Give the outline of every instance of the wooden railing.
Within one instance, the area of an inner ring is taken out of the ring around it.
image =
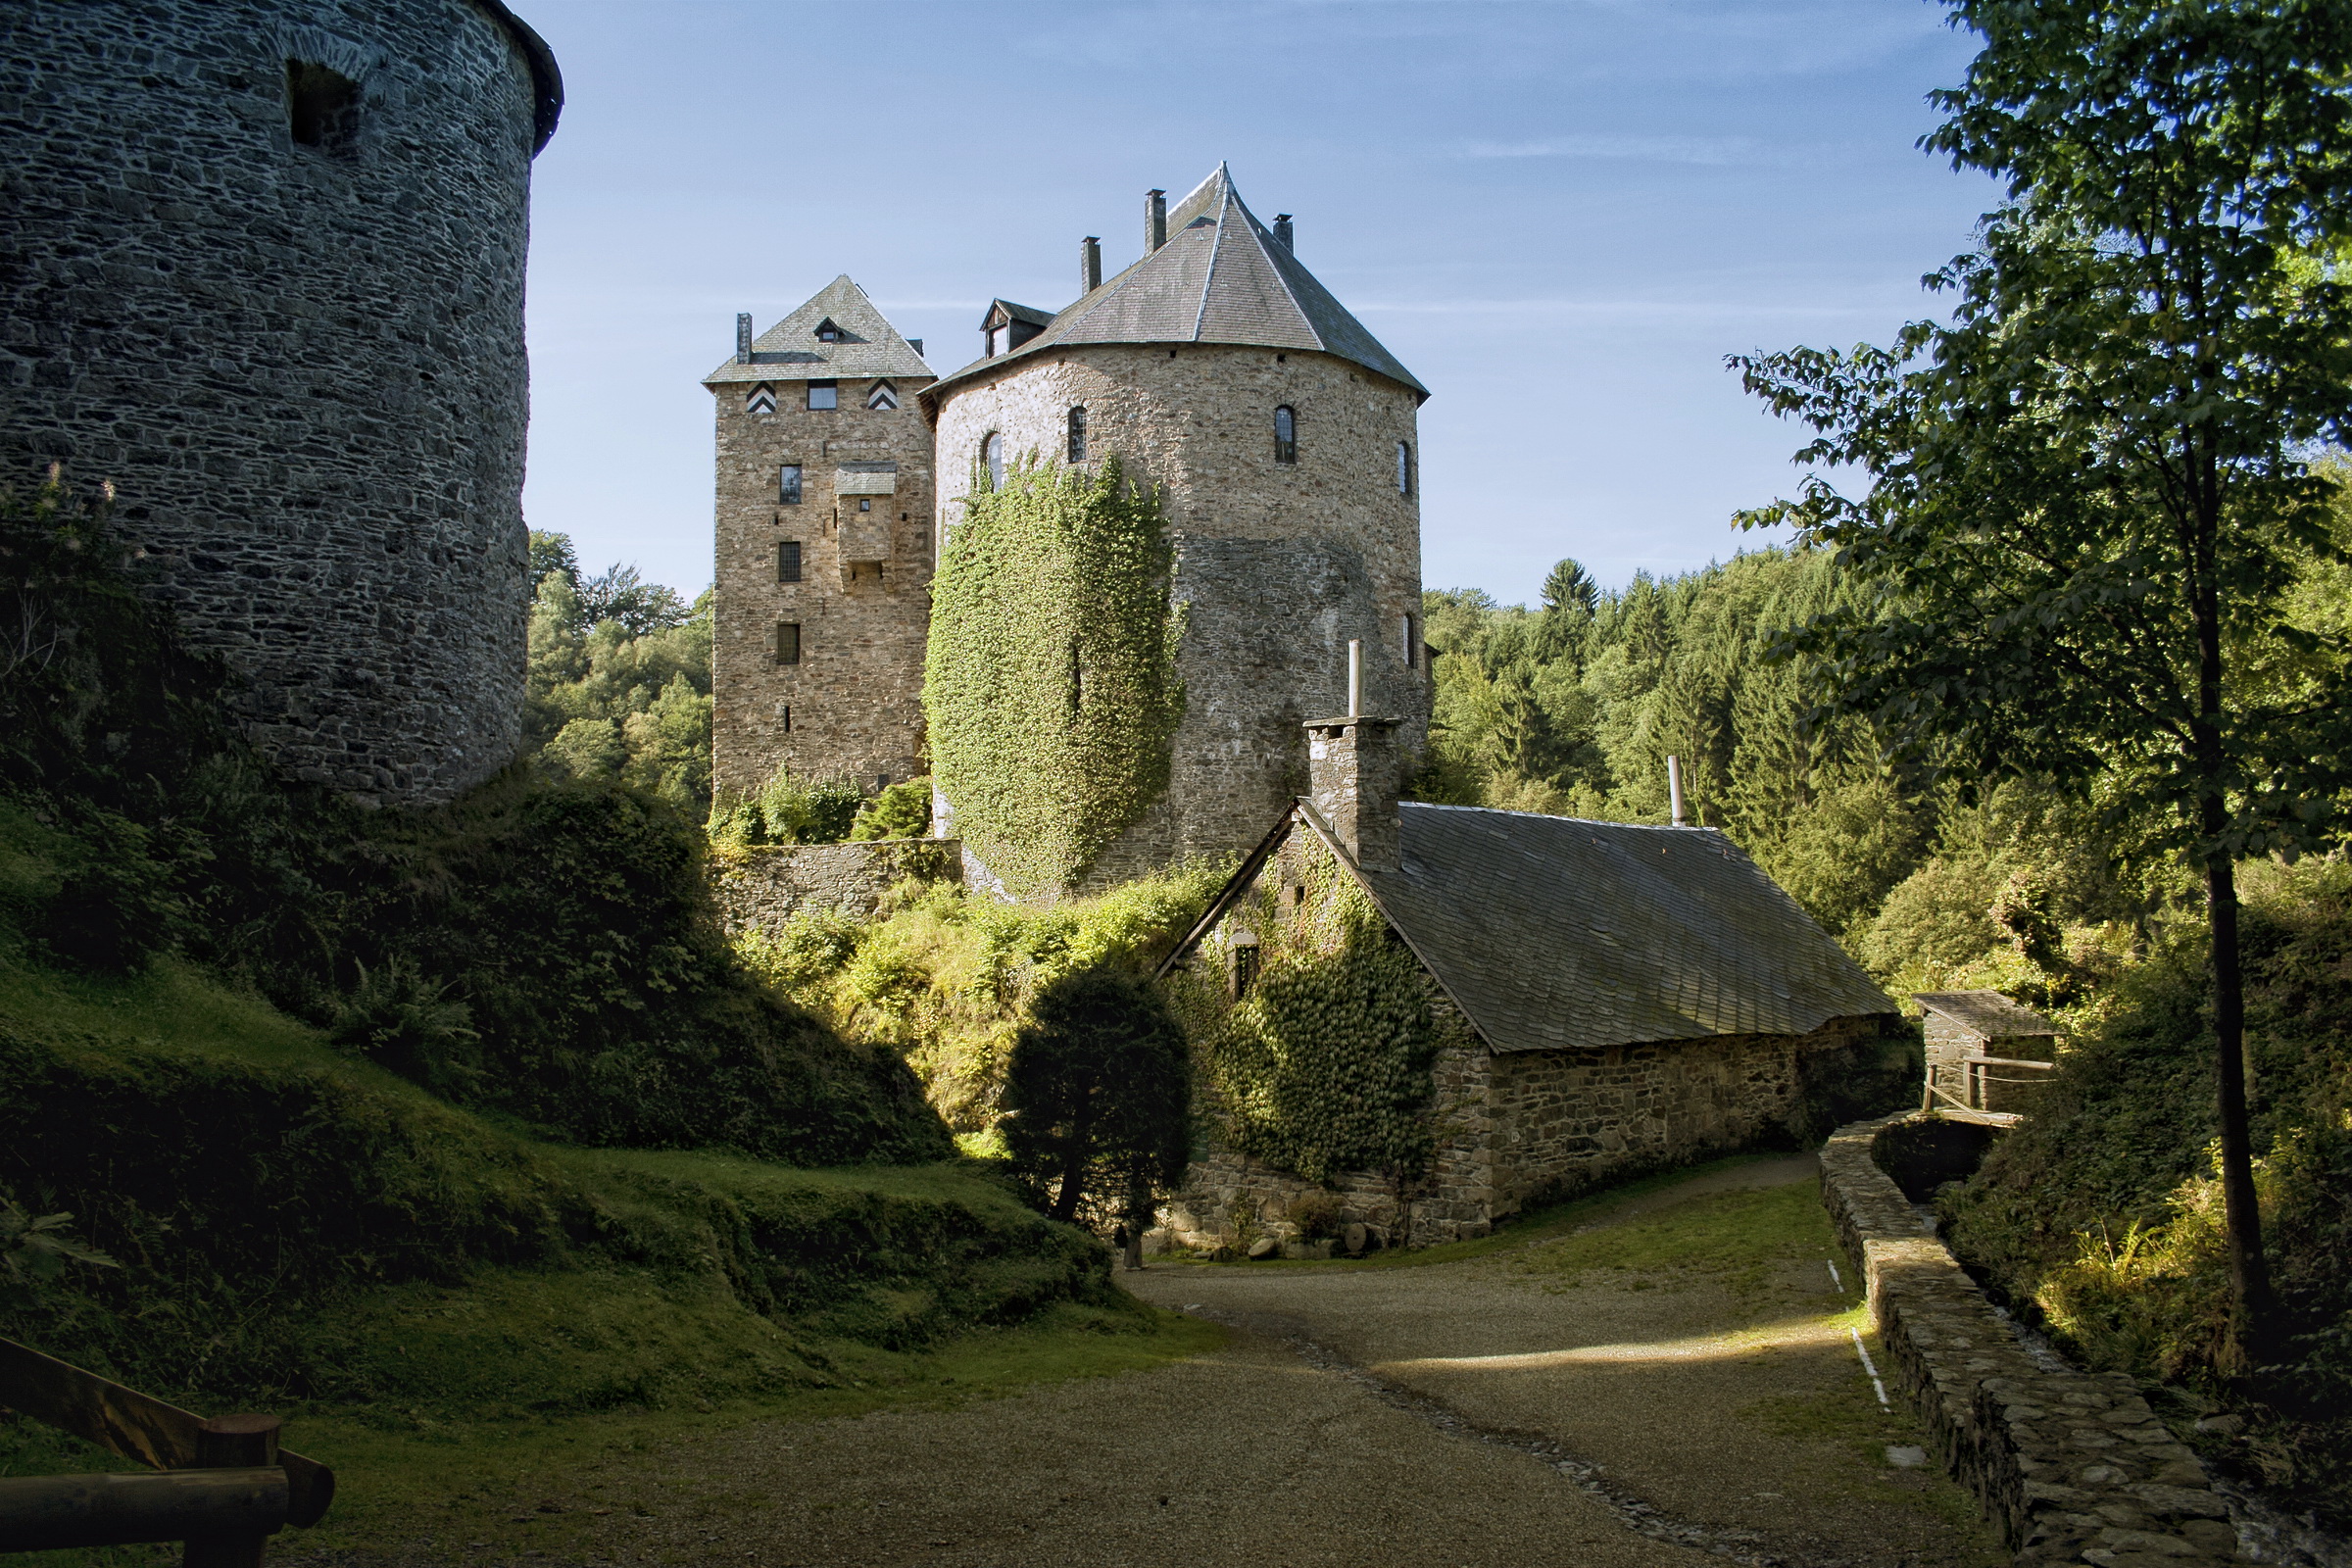
[[[322,1519],[332,1498],[335,1478],[327,1466],[278,1446],[279,1418],[264,1414],[205,1418],[0,1338],[0,1403],[162,1473],[97,1474],[0,1479],[0,1552],[183,1541],[185,1568],[257,1568],[268,1538],[288,1524],[307,1528]]]

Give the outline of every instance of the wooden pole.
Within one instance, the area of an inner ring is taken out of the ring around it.
[[[197,1438],[196,1468],[242,1468],[278,1465],[278,1443],[281,1421],[273,1415],[244,1414],[210,1418],[202,1423]],[[187,1539],[182,1568],[261,1568],[269,1533],[241,1532]]]

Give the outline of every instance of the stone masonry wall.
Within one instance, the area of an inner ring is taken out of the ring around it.
[[[747,413],[748,386],[716,386],[716,535],[713,660],[714,778],[721,789],[756,791],[782,765],[804,778],[848,780],[868,791],[920,774],[923,725],[920,704],[932,569],[933,466],[931,433],[913,399],[930,378],[893,377],[900,407],[885,412],[864,407],[874,380],[842,380],[836,410],[808,411],[805,381],[777,377],[774,413]],[[801,625],[800,663],[779,665],[774,645],[779,621]],[[804,498],[795,506],[780,501],[777,473],[785,463],[802,466]],[[777,546],[788,539],[802,546],[801,581],[779,582]],[[851,578],[845,565],[869,551],[884,558]]]
[[[1948,1250],[1930,1232],[1872,1155],[1879,1135],[1905,1115],[1841,1127],[1821,1152],[1824,1202],[1862,1278],[1892,1378],[1918,1409],[1938,1457],[1999,1527],[2020,1568],[2082,1562],[2098,1568],[2186,1568],[2234,1560],[2238,1546],[2227,1510],[2190,1450],[2159,1423],[2126,1375],[2042,1370],[2022,1348]]]
[[[887,890],[905,880],[955,881],[960,874],[960,846],[951,841],[898,840],[757,848],[728,858],[713,885],[723,923],[730,933],[756,929],[775,936],[796,911],[831,907],[861,921],[872,919]]]
[[[1367,709],[1406,721],[1398,743],[1409,757],[1425,745],[1429,696],[1421,644],[1418,499],[1396,489],[1396,442],[1417,442],[1414,395],[1358,367],[1318,353],[1187,343],[1180,346],[1076,345],[1036,361],[1024,359],[953,394],[937,420],[942,543],[958,518],[974,459],[989,432],[1003,434],[1008,458],[1064,456],[1070,407],[1087,409],[1089,461],[1117,454],[1139,480],[1160,485],[1177,563],[1173,594],[1188,615],[1178,665],[1188,691],[1168,797],[1102,857],[1087,886],[1135,875],[1186,856],[1243,851],[1262,836],[1304,784],[1304,721],[1344,709],[1347,641],[1365,643]],[[1273,462],[1272,410],[1286,403],[1298,412],[1298,463]]]
[[[232,711],[246,733],[286,771],[372,801],[435,801],[451,796],[511,760],[519,743],[527,558],[519,504],[527,409],[523,286],[536,86],[513,36],[468,0],[21,0],[0,9],[0,482],[23,489],[55,460],[78,487],[114,480],[119,525],[145,550],[191,639],[224,657],[238,680]],[[287,62],[324,66],[358,84],[347,134],[316,147],[292,139]]]

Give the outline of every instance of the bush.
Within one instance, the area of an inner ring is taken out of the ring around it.
[[[859,842],[896,838],[917,838],[930,832],[933,794],[929,778],[922,777],[888,786],[860,808],[848,838]]]
[[[855,785],[839,780],[810,781],[795,777],[781,766],[767,784],[752,796],[732,797],[722,793],[714,804],[708,831],[712,842],[723,848],[749,848],[766,845],[838,843],[847,839],[866,801]]]

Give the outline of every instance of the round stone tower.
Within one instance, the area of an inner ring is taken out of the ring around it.
[[[1249,849],[1307,788],[1305,722],[1346,709],[1348,642],[1364,644],[1366,711],[1400,720],[1399,744],[1410,756],[1425,744],[1430,691],[1420,622],[1417,409],[1428,391],[1295,260],[1287,215],[1269,230],[1245,207],[1223,167],[1171,210],[1157,191],[1147,199],[1147,254],[1103,283],[1094,240],[1081,250],[1087,293],[1055,316],[998,301],[984,323],[990,353],[922,393],[935,423],[942,554],[976,464],[1037,458],[1091,465],[1115,454],[1139,481],[1159,485],[1176,563],[1172,592],[1186,613],[1178,661],[1187,695],[1166,797],[1094,864],[1085,886],[1127,878],[1188,856]]]
[[[118,524],[152,555],[185,632],[230,664],[235,717],[288,773],[383,803],[444,800],[511,760],[518,745],[528,552],[519,508],[527,404],[523,295],[530,165],[562,108],[562,81],[546,45],[497,0],[15,0],[0,18],[0,482],[24,489],[57,461],[78,486],[114,481]]]

